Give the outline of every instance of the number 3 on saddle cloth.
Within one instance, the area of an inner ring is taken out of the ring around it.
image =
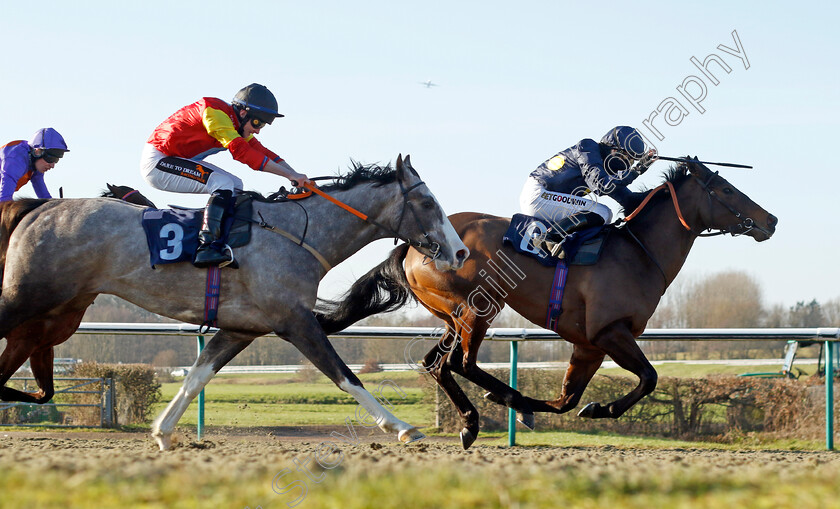
[[[203,220],[203,209],[157,209],[149,208],[143,211],[142,222],[150,252],[150,262],[153,269],[157,265],[192,261],[199,244],[198,236]],[[244,246],[250,241],[252,206],[253,201],[250,196],[240,195],[236,201],[235,212],[226,218],[222,229],[223,233],[221,241],[232,248]],[[221,284],[220,267],[209,267],[206,284],[203,328],[216,327]]]
[[[549,299],[549,304],[544,328],[555,331],[557,322],[562,312],[561,304],[569,265],[592,265],[597,263],[607,237],[613,228],[600,226],[571,233],[564,241],[563,248],[566,256],[562,259],[552,257],[548,251],[541,248],[541,241],[550,227],[546,221],[523,214],[516,214],[512,217],[510,225],[503,238],[503,243],[510,244],[516,252],[535,258],[543,265],[556,267]]]
[[[148,208],[143,213],[142,222],[150,252],[150,263],[153,269],[156,265],[183,262],[191,262],[199,245],[198,234],[201,228],[203,219],[203,209],[156,209]],[[250,242],[251,226],[252,200],[249,196],[241,195],[237,197],[235,213],[224,220],[222,242],[233,248],[243,246]]]

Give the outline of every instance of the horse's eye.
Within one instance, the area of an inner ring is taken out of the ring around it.
[[[727,187],[725,188],[723,188],[722,192],[725,194],[730,195],[734,193],[734,192],[731,188]]]
[[[429,210],[434,208],[436,206],[435,205],[434,201],[430,199],[427,199],[422,202],[421,206],[425,209]]]

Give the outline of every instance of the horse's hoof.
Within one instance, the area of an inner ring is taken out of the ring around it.
[[[487,392],[483,397],[489,401],[490,401],[503,406],[507,406],[506,405],[502,398],[494,393],[490,392]]]
[[[461,440],[463,449],[466,450],[473,444],[477,437],[472,431],[465,427],[460,433]]]
[[[416,428],[410,428],[412,429],[404,430],[400,431],[398,435],[399,440],[404,443],[407,444],[421,440],[427,436]]]
[[[159,432],[153,432],[152,436],[156,442],[160,449],[160,451],[166,451],[172,448],[172,434],[166,435]]]
[[[527,427],[528,429],[533,431],[535,428],[535,417],[533,413],[529,413],[517,412],[517,421]]]
[[[600,404],[596,402],[591,402],[583,408],[578,414],[579,417],[596,418],[597,413],[600,408]]]

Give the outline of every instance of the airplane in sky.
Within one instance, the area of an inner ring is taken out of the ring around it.
[[[430,88],[434,86],[439,86],[438,84],[434,83],[430,80],[427,80],[423,82],[418,82],[423,85],[427,88]]]

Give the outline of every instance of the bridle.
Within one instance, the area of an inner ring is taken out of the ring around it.
[[[657,192],[664,189],[668,189],[671,196],[675,211],[680,222],[685,229],[701,237],[707,237],[728,234],[736,237],[747,233],[753,229],[757,229],[769,235],[771,233],[756,225],[753,219],[749,217],[745,217],[738,223],[722,228],[708,227],[700,231],[694,230],[683,217],[675,190],[671,181],[665,183],[651,190],[639,206],[622,221],[626,223],[635,218]],[[710,188],[711,182],[719,176],[718,172],[710,172],[709,178],[705,181],[697,180],[709,198],[709,207],[710,213],[713,206],[712,198],[729,211],[737,219],[741,219],[744,215],[733,207],[723,201],[714,190]]]
[[[395,230],[371,218],[365,214],[327,194],[318,188],[313,182],[304,186],[308,190],[322,197],[354,215],[386,232],[395,239],[395,246],[399,239],[416,248],[427,251],[426,257],[435,260],[441,255],[441,247],[439,243],[432,241],[414,241],[399,233],[407,209],[409,210],[422,234],[424,239],[429,239],[429,234],[420,218],[407,196],[413,190],[425,184],[422,180],[406,188],[401,180],[397,178],[403,201],[403,207]]]
[[[739,236],[747,233],[754,229],[761,231],[769,236],[770,232],[756,225],[755,221],[749,217],[744,217],[742,221],[727,227],[721,228],[716,228],[717,231],[712,232],[713,228],[708,228],[708,233],[698,233],[698,236],[705,237],[721,235],[727,233],[733,236]],[[718,176],[718,172],[713,172],[705,182],[700,181],[700,184],[707,193],[709,197],[709,204],[710,212],[713,205],[712,200],[713,198],[738,219],[741,219],[743,214],[722,200],[713,189],[709,187],[713,179]]]

